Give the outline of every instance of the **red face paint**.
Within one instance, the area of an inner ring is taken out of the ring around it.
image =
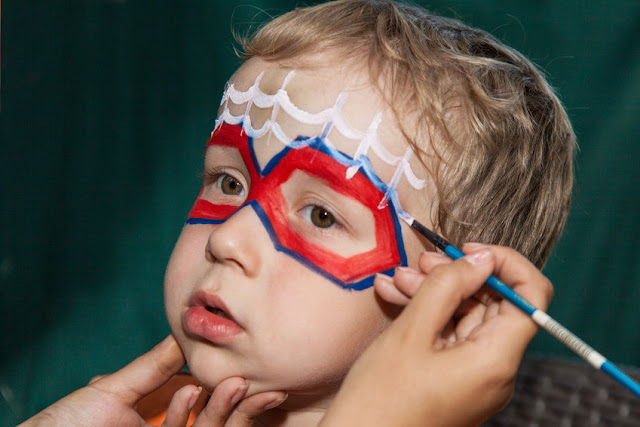
[[[248,171],[251,184],[243,206],[237,206],[214,204],[202,198],[204,187],[190,212],[187,223],[222,223],[242,207],[249,205],[253,208],[267,230],[276,249],[291,256],[342,287],[358,290],[372,286],[374,274],[381,271],[391,275],[394,267],[407,264],[400,229],[393,202],[383,209],[378,209],[379,202],[384,196],[387,187],[370,171],[366,174],[359,171],[350,179],[346,180],[346,171],[353,161],[345,155],[326,145],[320,137],[305,141],[294,148],[286,147],[279,153],[261,171],[253,151],[253,141],[242,130],[241,126],[222,123],[213,133],[207,145],[231,147],[238,151]],[[289,208],[282,191],[282,184],[288,181],[296,170],[311,176],[320,178],[335,191],[360,203],[370,210],[374,217],[376,246],[372,249],[347,257],[340,255],[312,241],[303,234],[295,231],[288,222]]]

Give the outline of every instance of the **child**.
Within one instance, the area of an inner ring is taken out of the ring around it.
[[[165,298],[168,320],[195,377],[209,390],[229,376],[242,376],[249,383],[247,395],[268,390],[284,390],[290,395],[282,407],[297,424],[317,422],[357,357],[397,314],[399,309],[376,299],[372,286],[375,273],[391,275],[396,266],[416,267],[420,253],[431,248],[397,218],[402,208],[456,244],[472,240],[513,246],[541,268],[563,226],[569,206],[574,139],[569,121],[555,95],[531,62],[483,32],[415,8],[386,1],[335,1],[291,12],[267,24],[244,44],[245,62],[228,82],[214,132],[206,148],[203,186],[170,260],[165,278]]]
[[[270,22],[244,43],[244,63],[228,82],[214,130],[205,150],[203,185],[171,257],[165,277],[165,302],[168,321],[194,376],[209,391],[232,375],[246,379],[246,384],[237,388],[237,399],[268,391],[285,391],[288,396],[275,411],[267,411],[258,421],[268,424],[315,425],[322,418],[356,359],[402,310],[375,294],[373,283],[383,292],[397,266],[417,269],[420,253],[434,249],[398,218],[403,209],[453,243],[478,241],[514,247],[541,268],[565,223],[570,201],[574,136],[565,111],[544,78],[527,59],[485,33],[449,19],[434,16],[421,9],[383,0],[341,0],[293,11]],[[457,334],[453,326],[446,334],[454,342]]]

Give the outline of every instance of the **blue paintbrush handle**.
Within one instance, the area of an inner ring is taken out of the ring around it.
[[[635,381],[623,372],[615,365],[543,311],[536,308],[493,275],[487,279],[486,284],[504,298],[513,304],[527,314],[541,327],[597,369],[602,370],[629,390],[635,395],[640,398],[640,385]],[[451,245],[444,246],[444,252],[451,258],[455,260],[464,256],[464,253]]]

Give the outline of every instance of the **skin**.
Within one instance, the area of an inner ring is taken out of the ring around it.
[[[376,280],[376,289],[383,295],[410,298],[406,309],[363,354],[354,365],[320,425],[466,426],[479,424],[505,405],[511,397],[518,364],[527,345],[537,331],[533,322],[519,310],[487,292],[480,286],[490,274],[495,274],[529,301],[545,310],[554,292],[551,284],[529,261],[512,249],[497,246],[465,245],[462,250],[471,256],[453,262],[431,252],[420,255],[419,270],[398,271],[393,281]],[[146,425],[135,409],[136,403],[172,378],[184,365],[184,357],[174,338],[170,335],[163,342],[122,369],[70,394],[25,422],[21,426],[75,426]],[[245,382],[242,378],[233,377],[223,381],[217,388],[196,420],[195,426],[228,426],[245,427],[256,424],[256,418],[265,412],[265,407],[281,402],[283,395],[276,392],[260,393],[238,402],[234,400],[235,391]],[[164,426],[171,427],[184,426],[194,397],[198,392],[197,386],[189,385],[176,390]],[[457,332],[455,341],[445,332],[450,323]],[[464,309],[473,300],[476,309]]]
[[[289,256],[275,250],[266,230],[253,210],[245,207],[219,225],[185,225],[174,250],[165,275],[165,305],[170,326],[184,353],[193,374],[209,391],[230,376],[243,377],[248,385],[246,396],[269,390],[285,390],[289,397],[280,407],[281,417],[293,425],[316,424],[333,398],[350,367],[369,344],[387,327],[398,312],[398,308],[377,298],[373,288],[360,291],[344,290]],[[360,253],[370,249],[375,229],[370,210],[357,202],[341,197],[329,187],[307,176],[296,176],[283,186],[287,193],[298,194],[291,201],[290,223],[311,240],[342,254]],[[316,58],[318,67],[296,70],[296,76],[287,84],[287,91],[296,105],[306,111],[317,112],[333,105],[340,92],[348,92],[348,98],[342,109],[342,115],[351,126],[364,130],[378,111],[384,111],[382,140],[388,150],[401,155],[407,147],[382,104],[375,89],[368,83],[368,75],[357,70],[344,74],[347,79],[335,79],[335,68],[322,68],[323,58]],[[182,320],[192,297],[197,291],[205,291],[222,299],[234,318],[243,328],[243,332],[228,342],[210,342],[189,332]],[[245,63],[230,80],[237,88],[244,91],[253,84],[259,73],[264,73],[260,88],[269,94],[279,88],[288,70],[277,64],[254,58]],[[248,191],[250,184],[243,164],[224,147],[211,146],[205,155],[205,171],[223,168],[225,174],[233,177]],[[317,228],[309,219],[309,209],[317,205],[316,200],[329,205],[341,225],[325,229]],[[247,195],[226,194],[219,187],[220,182],[206,179],[203,196],[217,203],[241,205]],[[316,135],[320,130],[302,126],[283,112],[276,121],[292,139],[299,135]],[[399,199],[408,208],[426,202],[424,192],[417,191],[406,182],[401,182],[398,187]],[[264,137],[255,142],[256,157],[263,167],[272,158],[274,148],[283,149],[282,144]],[[404,232],[405,246],[411,265],[417,266],[417,256],[424,250],[420,241],[408,228]],[[395,169],[374,155],[370,158],[375,172],[388,183]],[[358,144],[335,133],[329,136],[337,149],[352,155]],[[250,117],[255,128],[272,112],[253,108]],[[232,114],[240,114],[246,110],[246,105],[232,106]]]
[[[553,295],[553,287],[534,265],[513,249],[490,245],[468,244],[463,247],[466,256],[456,261],[435,253],[423,253],[419,262],[419,270],[405,269],[397,273],[393,280],[376,280],[376,288],[386,295],[396,294],[413,299],[401,315],[367,350],[352,368],[340,392],[321,425],[465,426],[478,425],[506,406],[512,396],[516,373],[526,347],[538,330],[534,322],[517,308],[482,286],[489,275],[494,274],[514,289],[517,293],[540,309],[546,310]],[[380,393],[381,389],[398,391],[390,394]]]
[[[167,269],[165,288],[167,315],[175,337],[170,337],[125,368],[67,396],[25,423],[29,425],[145,425],[135,409],[136,403],[173,377],[186,361],[205,389],[190,384],[175,391],[164,426],[183,426],[197,399],[215,390],[196,420],[196,426],[301,425],[448,425],[476,425],[502,407],[510,397],[517,366],[536,329],[534,324],[522,313],[480,287],[492,271],[540,308],[546,308],[552,292],[547,279],[520,255],[504,247],[464,246],[468,258],[452,262],[438,254],[426,252],[420,239],[403,225],[403,235],[410,268],[399,269],[393,279],[377,276],[374,287],[360,292],[346,292],[275,249],[254,213],[247,208],[222,225],[185,226]],[[377,111],[384,111],[382,142],[398,156],[405,150],[399,131],[362,71],[340,70],[344,78],[336,79],[336,69],[305,68],[286,86],[296,105],[311,112],[331,106],[340,91],[350,92],[342,113],[362,130]],[[210,343],[185,331],[181,319],[191,295],[201,289],[221,297],[245,330],[229,343]],[[254,58],[242,66],[232,80],[241,90],[251,86],[260,71],[265,71],[264,92],[277,90],[286,72],[279,65]],[[418,192],[402,181],[398,188],[401,205],[411,213],[428,212],[429,191]],[[372,157],[374,170],[387,183],[394,169]],[[257,156],[263,165],[273,154],[274,143],[263,142]],[[352,155],[356,147],[336,136],[331,139],[343,151]],[[286,134],[314,132],[294,128],[284,117],[281,124]],[[268,114],[253,110],[254,127],[258,127]],[[346,239],[352,250],[358,250],[358,238]],[[417,218],[428,225],[426,217]]]

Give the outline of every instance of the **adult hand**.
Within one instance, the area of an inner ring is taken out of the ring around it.
[[[170,335],[150,351],[138,358],[122,369],[110,375],[105,376],[85,387],[74,392],[40,412],[22,424],[23,427],[40,426],[80,426],[84,427],[99,426],[142,426],[147,424],[136,409],[137,403],[156,390],[172,378],[185,365],[185,359],[175,339]],[[198,416],[194,425],[199,426],[250,426],[257,415],[282,402],[287,395],[282,392],[265,392],[254,395],[242,400],[247,390],[247,385],[243,378],[233,377],[225,380],[218,385],[205,407]],[[191,410],[200,396],[202,388],[190,383],[176,391],[171,400],[163,426],[170,427],[185,426]]]
[[[321,425],[466,426],[479,424],[504,407],[511,398],[517,370],[526,347],[537,331],[537,327],[528,316],[483,285],[490,274],[497,276],[536,307],[546,310],[553,293],[551,283],[526,258],[510,248],[469,243],[462,248],[466,256],[456,261],[435,253],[424,253],[419,260],[420,271],[400,267],[393,278],[378,275],[375,282],[376,291],[383,300],[401,305],[408,304],[401,314],[355,363]]]

